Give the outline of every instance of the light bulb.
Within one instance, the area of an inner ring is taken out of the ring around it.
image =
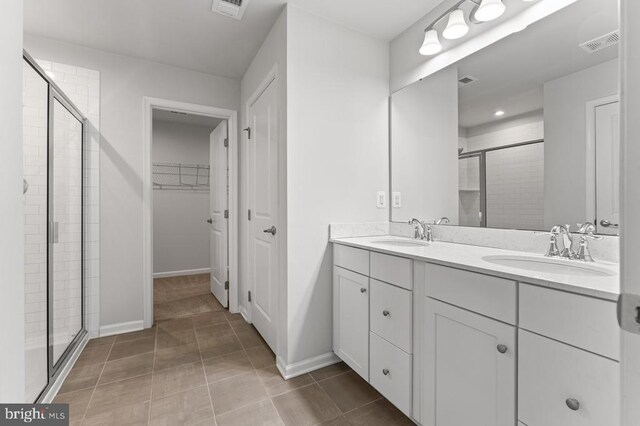
[[[426,31],[423,43],[419,51],[420,54],[425,56],[432,55],[436,54],[442,50],[442,46],[439,40],[437,31],[433,29]]]
[[[502,110],[498,110],[493,114],[497,117],[500,117],[504,115],[506,113]]]
[[[465,20],[464,13],[461,9],[456,9],[450,14],[447,26],[443,32],[443,37],[450,40],[458,39],[462,37],[468,33],[469,28]]]
[[[506,7],[501,0],[482,0],[479,6],[474,15],[475,19],[482,22],[485,22],[493,20],[501,16],[505,11]]]

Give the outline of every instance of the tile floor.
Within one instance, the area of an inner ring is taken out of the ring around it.
[[[414,424],[343,363],[338,364],[286,381],[282,379],[275,365],[275,356],[254,328],[239,315],[230,315],[209,292],[209,275],[157,279],[154,284],[154,308],[156,323],[152,329],[91,340],[75,364],[54,402],[70,403],[71,425],[247,425],[292,425],[299,426],[321,424],[338,426],[355,425],[409,425]]]

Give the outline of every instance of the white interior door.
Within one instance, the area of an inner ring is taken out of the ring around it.
[[[226,121],[222,121],[210,135],[210,217],[209,221],[210,239],[211,273],[211,291],[224,307],[228,307],[228,289],[226,284],[228,280],[228,212],[228,156],[228,151],[225,145],[225,141],[228,137]]]
[[[620,219],[620,187],[619,183],[620,177],[620,113],[619,102],[614,102],[596,107],[595,111],[596,123],[595,129],[596,141],[596,212],[598,233],[613,235],[618,235]]]
[[[250,215],[248,252],[249,262],[251,319],[256,328],[274,352],[276,351],[276,339],[278,256],[277,210],[278,196],[277,191],[278,117],[277,99],[274,79],[256,100],[249,105],[248,122],[249,126],[248,141],[248,171],[249,177],[248,194]]]

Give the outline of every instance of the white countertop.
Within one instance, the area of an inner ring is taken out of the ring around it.
[[[546,258],[541,254],[529,253],[500,249],[436,241],[424,246],[392,247],[388,245],[374,243],[382,240],[410,240],[405,237],[388,236],[381,236],[342,238],[331,238],[332,243],[341,244],[368,250],[461,269],[494,276],[600,298],[613,301],[617,300],[620,290],[619,264],[600,262],[592,264],[611,272],[612,276],[577,276],[567,273],[552,273],[533,271],[490,263],[482,258],[488,256],[520,256]],[[574,265],[581,262],[570,260],[560,260]]]

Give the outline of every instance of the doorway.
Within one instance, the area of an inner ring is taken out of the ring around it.
[[[144,285],[144,328],[150,328],[154,321],[154,277],[165,279],[170,276],[179,281],[191,282],[191,286],[200,291],[203,285],[208,287],[208,293],[213,294],[220,304],[228,306],[230,313],[238,312],[237,291],[237,201],[237,111],[152,98],[144,98],[144,163],[145,169],[143,179]],[[180,122],[191,120],[206,125],[201,129],[200,146],[192,149],[170,149],[160,148],[159,154],[166,155],[172,152],[177,157],[157,157],[154,149],[155,117],[169,118]],[[159,229],[155,220],[165,222],[172,217],[188,218],[186,222],[179,222],[163,228],[161,239],[169,245],[156,253],[158,246],[155,242]],[[162,200],[168,207],[163,218],[156,217],[154,206],[159,203],[155,194],[160,194]],[[167,259],[183,262],[166,266]],[[190,247],[192,241],[196,247]]]

